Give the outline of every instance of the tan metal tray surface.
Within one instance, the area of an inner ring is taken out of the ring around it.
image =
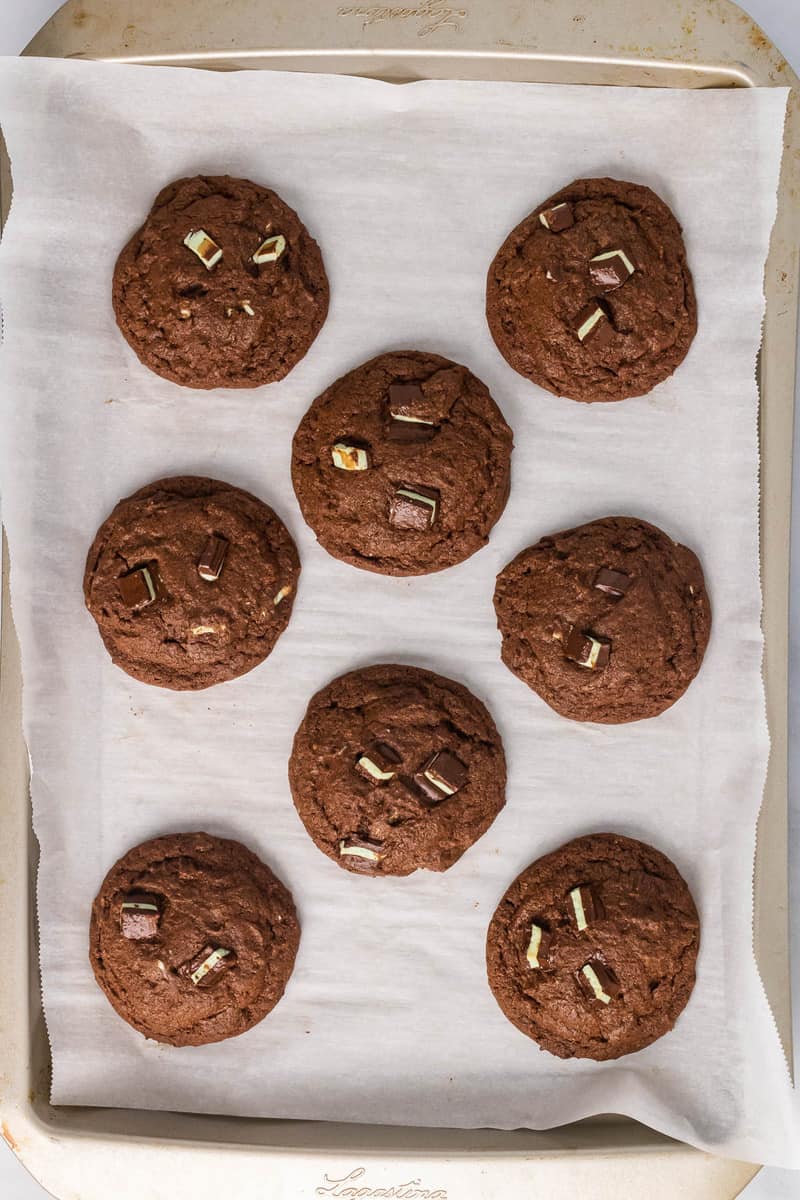
[[[56,1107],[49,1104],[49,1052],[41,1006],[35,919],[36,842],[31,828],[27,753],[22,736],[20,656],[9,604],[5,559],[0,677],[0,1004],[0,1133],[32,1173],[61,1200],[157,1200],[235,1192],[237,1200],[391,1196],[399,1200],[472,1200],[519,1196],[600,1200],[648,1195],[653,1200],[681,1195],[726,1200],[738,1194],[758,1168],[705,1155],[624,1118],[602,1117],[546,1132],[453,1131],[227,1118],[139,1111]],[[25,54],[226,69],[286,69],[356,74],[400,82],[418,78],[459,78],[695,88],[798,85],[797,77],[760,29],[730,0],[407,0],[404,5],[307,0],[69,0],[27,47]],[[772,747],[759,833],[756,869],[755,945],[759,964],[785,1047],[791,1049],[787,917],[787,691],[789,529],[800,227],[800,98],[795,90],[790,99],[777,219],[766,274],[767,307],[761,356],[762,557],[767,705]],[[7,207],[10,191],[7,160],[3,154],[3,197]]]

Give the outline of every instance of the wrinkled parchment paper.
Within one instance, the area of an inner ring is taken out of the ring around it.
[[[790,1162],[794,1114],[786,1067],[751,951],[751,864],[768,747],[760,666],[756,356],[763,308],[762,272],[775,209],[785,91],[694,92],[443,82],[396,86],[352,78],[262,73],[225,74],[52,61],[4,60],[0,74],[0,115],[12,161],[15,200],[0,256],[4,333],[2,384],[4,514],[10,540],[14,612],[23,648],[25,729],[32,757],[34,821],[42,852],[39,888],[42,972],[56,1102],[425,1125],[546,1127],[598,1112],[623,1112],[699,1147],[758,1161]],[[396,346],[434,350],[469,365],[488,385],[516,433],[511,502],[488,547],[464,565],[425,579],[386,579],[355,571],[324,554],[302,521],[289,483],[290,438],[307,405],[330,381],[372,355]],[[704,925],[696,991],[673,1033],[618,1063],[562,1062],[542,1052],[504,1020],[485,983],[485,927],[504,888],[528,862],[573,836],[602,828],[649,840],[674,859],[693,889]],[[485,270],[503,237],[537,202],[574,177],[608,173],[655,187],[682,221],[699,300],[700,330],[684,366],[647,398],[591,407],[552,397],[513,373],[493,347],[483,316]],[[489,704],[504,737],[510,769],[507,807],[484,838],[447,874],[375,881],[346,875],[314,848],[294,812],[285,775],[291,740],[311,693],[341,671],[381,659],[418,663],[463,681]],[[254,391],[196,393],[162,381],[137,362],[113,324],[109,281],[116,256],[166,181],[193,172],[240,174],[272,185],[299,212],[321,244],[331,282],[331,315],[307,358],[281,384]],[[81,571],[95,529],[119,498],[158,476],[197,472],[245,486],[277,508],[298,542],[304,569],[293,621],[270,658],[246,677],[198,694],[176,694],[135,683],[112,665],[82,604]],[[555,715],[501,665],[491,600],[495,573],[519,550],[552,530],[615,512],[641,515],[700,552],[714,605],[714,630],[703,670],[682,701],[658,719],[616,728],[573,724]],[[163,832],[200,828],[243,840],[293,889],[304,929],[287,995],[268,1019],[240,1039],[199,1050],[149,1044],[116,1016],[94,983],[87,959],[88,909],[107,868],[132,845]]]

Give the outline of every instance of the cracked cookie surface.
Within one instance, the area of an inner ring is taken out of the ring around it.
[[[486,308],[489,329],[501,354],[515,370],[552,393],[584,402],[613,401],[646,393],[673,373],[686,356],[697,329],[696,300],[680,226],[667,205],[650,188],[623,181],[601,178],[577,180],[543,202],[508,235],[488,270]],[[590,275],[591,258],[622,249],[634,272],[611,290]],[[580,315],[598,300],[610,321],[609,337],[579,339]],[[562,204],[567,227],[546,229],[539,217]]]
[[[290,618],[300,570],[299,558],[292,538],[272,509],[247,492],[223,482],[200,477],[177,477],[156,481],[119,502],[99,530],[88,553],[84,581],[85,601],[113,661],[129,674],[146,683],[177,690],[203,689],[247,672],[268,656]],[[120,590],[121,579],[146,566],[156,598],[140,607],[134,607]],[[198,566],[210,538],[225,542],[225,557],[217,580],[202,579]]]
[[[600,833],[575,839],[530,865],[509,887],[492,918],[487,935],[486,952],[489,985],[504,1015],[521,1031],[555,1056],[608,1060],[642,1049],[671,1030],[693,991],[700,932],[696,907],[685,881],[668,858],[645,843],[611,833]],[[596,911],[584,913],[587,927],[580,929],[570,894],[575,889],[592,894]],[[605,1002],[586,983],[582,968],[592,962],[607,989]],[[529,960],[533,926],[542,930],[537,966]]]
[[[382,664],[346,673],[314,695],[295,737],[289,767],[291,791],[299,815],[315,844],[341,867],[364,875],[406,875],[417,869],[447,870],[489,827],[505,803],[506,767],[501,737],[486,707],[462,685],[421,668]]]
[[[412,351],[399,351],[378,356],[341,377],[314,401],[298,427],[293,441],[292,480],[303,515],[322,546],[332,555],[360,568],[391,575],[413,575],[438,571],[466,559],[484,545],[508,500],[512,433],[485,385],[464,367],[437,355]],[[392,420],[390,390],[394,384],[419,384],[416,406],[424,421]],[[396,496],[405,489],[435,500],[436,512],[419,507],[392,517]],[[342,444],[363,450],[362,469],[343,469],[334,462],[333,448]]]
[[[261,386],[282,379],[307,352],[326,318],[330,290],[319,248],[297,215],[274,191],[247,180],[223,176],[200,176],[176,180],[160,191],[144,223],[120,253],[113,275],[112,300],[118,328],[141,361],[154,372],[180,385],[199,389]],[[205,233],[213,244],[208,266],[184,241],[192,233]],[[255,262],[253,258],[269,237],[286,241],[274,261]]]
[[[656,716],[681,697],[700,669],[710,634],[711,609],[698,556],[653,525],[631,517],[609,517],[546,537],[517,555],[497,577],[494,601],[505,664],[559,714],[574,720],[604,723],[621,723]],[[575,636],[596,641],[603,650],[595,668],[587,667],[569,656]]]
[[[291,894],[266,865],[240,843],[199,832],[162,836],[131,849],[109,871],[93,904],[90,931],[90,960],[97,982],[119,1015],[148,1038],[178,1046],[203,1045],[241,1034],[264,1018],[281,999],[292,971],[301,933]],[[131,938],[122,933],[122,905],[132,901],[159,909],[150,936]],[[201,975],[194,965],[213,951],[227,950],[227,967]]]

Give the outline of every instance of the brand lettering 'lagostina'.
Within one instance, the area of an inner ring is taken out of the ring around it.
[[[399,1184],[372,1187],[364,1178],[366,1173],[364,1167],[358,1167],[342,1178],[332,1178],[327,1173],[324,1177],[324,1183],[316,1188],[316,1195],[334,1197],[338,1200],[393,1200],[448,1200],[446,1189],[432,1189],[422,1186],[421,1179],[413,1179]]]
[[[418,5],[408,7],[376,4],[340,6],[337,11],[339,16],[354,16],[361,17],[365,26],[371,24],[391,20],[405,20],[411,18],[416,18],[425,22],[418,31],[418,37],[424,37],[440,29],[448,28],[461,32],[460,20],[467,18],[467,10],[462,8],[450,8],[440,0],[423,0]]]

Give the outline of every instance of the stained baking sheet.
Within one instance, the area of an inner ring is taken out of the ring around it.
[[[600,1111],[619,1111],[715,1152],[785,1162],[791,1154],[789,1080],[752,957],[750,884],[754,833],[768,747],[760,675],[755,357],[763,308],[761,277],[774,210],[785,92],[690,93],[433,82],[398,88],[366,80],[271,75],[226,76],[69,63],[7,62],[0,77],[0,116],[11,153],[15,199],[0,258],[5,326],[3,413],[9,435],[3,470],[15,613],[23,645],[26,732],[33,759],[34,818],[43,853],[39,890],[45,1006],[53,1053],[55,1102],[457,1126],[544,1127]],[[357,573],[325,556],[301,522],[287,477],[290,436],[309,401],[333,378],[374,353],[400,345],[436,350],[466,363],[487,382],[517,435],[511,503],[488,548],[462,567],[423,580],[388,580]],[[697,992],[675,1032],[640,1055],[605,1065],[557,1062],[504,1023],[483,980],[483,936],[497,899],[522,865],[571,836],[601,827],[647,838],[675,859],[695,892],[704,926]],[[493,348],[482,314],[485,269],[502,237],[538,200],[575,176],[607,173],[651,184],[673,207],[684,226],[699,297],[701,329],[684,367],[648,398],[590,409],[548,396],[513,374]],[[346,876],[310,845],[291,807],[284,771],[289,746],[309,694],[341,669],[385,658],[420,663],[461,679],[489,703],[504,736],[510,764],[509,804],[488,835],[446,876],[374,881]],[[198,171],[240,173],[271,184],[298,209],[322,245],[332,285],[332,313],[312,352],[284,383],[257,392],[189,393],[148,374],[118,337],[108,299],[114,257],[166,180]],[[80,599],[82,560],[95,528],[119,496],[159,475],[193,471],[225,477],[273,502],[296,536],[305,568],[292,625],[267,663],[242,680],[193,696],[158,692],[128,679],[110,665]],[[240,1040],[196,1051],[148,1045],[117,1019],[93,984],[86,958],[86,912],[107,865],[138,839],[192,826],[242,838],[293,887],[305,931],[294,980],[272,1017]],[[656,721],[613,729],[562,722],[501,667],[490,601],[494,574],[512,554],[547,531],[611,512],[638,513],[694,547],[705,561],[716,624],[703,672],[682,702]]]

